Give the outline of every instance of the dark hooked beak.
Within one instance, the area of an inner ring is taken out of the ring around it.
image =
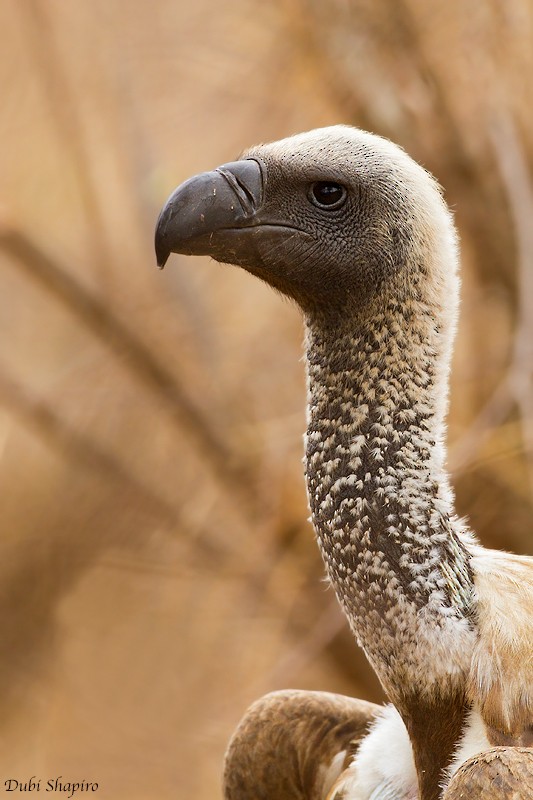
[[[256,213],[263,201],[263,174],[261,164],[254,158],[225,164],[211,172],[202,173],[184,182],[172,193],[160,213],[155,231],[155,248],[158,266],[162,269],[171,253],[210,255],[218,260],[239,263],[239,251],[241,247],[234,234],[246,228],[253,228],[256,223]]]

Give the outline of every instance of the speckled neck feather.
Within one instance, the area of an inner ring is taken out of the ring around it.
[[[473,586],[468,554],[460,523],[454,514],[453,498],[444,468],[444,429],[446,365],[442,376],[444,352],[449,350],[447,335],[435,322],[434,309],[419,301],[402,301],[389,297],[377,311],[332,323],[307,317],[306,347],[308,372],[309,414],[306,442],[306,472],[312,517],[329,576],[354,632],[393,699],[406,680],[412,688],[427,692],[433,684],[457,678],[468,666],[470,647],[466,648],[464,666],[461,650],[472,635],[469,617]]]
[[[442,771],[448,764],[464,723],[467,706],[464,688],[475,640],[471,617],[473,582],[467,536],[454,512],[452,495],[444,465],[444,440],[448,365],[453,327],[436,323],[435,310],[421,300],[403,299],[390,292],[377,309],[333,322],[306,316],[306,339],[309,411],[306,441],[306,473],[312,518],[329,577],[353,630],[387,692],[400,711],[409,732],[423,800],[438,798]]]

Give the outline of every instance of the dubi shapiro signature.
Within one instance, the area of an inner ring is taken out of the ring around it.
[[[20,780],[16,778],[9,778],[4,781],[4,787],[6,792],[45,792],[56,793],[61,792],[66,799],[75,797],[78,793],[87,792],[96,792],[100,786],[97,782],[87,781],[68,781],[61,776],[51,778],[46,780],[33,776],[28,780]]]

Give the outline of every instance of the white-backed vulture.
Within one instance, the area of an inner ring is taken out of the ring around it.
[[[458,249],[454,224],[435,180],[400,148],[383,138],[349,127],[335,125],[249,149],[240,159],[186,181],[170,196],[157,222],[156,245],[158,264],[163,266],[171,252],[212,255],[217,261],[239,265],[297,302],[303,313],[308,384],[308,425],[305,440],[306,479],[313,523],[329,577],[352,628],[404,724],[391,709],[382,716],[357,752],[350,780],[349,798],[411,798],[418,788],[420,800],[436,800],[453,771],[473,755],[494,746],[533,746],[533,559],[481,548],[456,512],[444,458],[449,366],[458,309]],[[413,762],[397,761],[387,756],[387,743],[410,753],[406,730],[412,747]]]

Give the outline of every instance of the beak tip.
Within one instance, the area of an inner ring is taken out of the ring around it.
[[[158,268],[162,270],[165,266],[171,253],[171,251],[162,240],[159,230],[156,232],[155,247],[156,263]]]

